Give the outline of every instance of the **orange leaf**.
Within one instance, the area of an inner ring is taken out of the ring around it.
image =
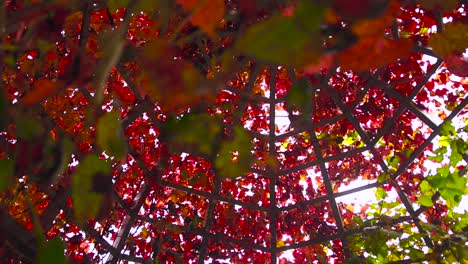
[[[191,23],[201,28],[205,32],[212,37],[216,37],[216,33],[215,30],[218,23],[223,19],[225,11],[225,7],[224,0],[177,0],[177,2],[183,6],[187,11],[193,12],[190,19]]]
[[[352,31],[359,37],[375,36],[379,36],[383,35],[384,30],[391,24],[394,19],[396,14],[400,11],[401,4],[396,1],[391,1],[384,15],[373,19],[366,19],[358,21],[352,25]]]
[[[42,101],[48,97],[60,88],[64,87],[64,83],[61,81],[52,80],[46,79],[42,79],[35,81],[33,85],[33,90],[26,94],[21,102],[26,105],[30,105],[41,102]]]
[[[328,8],[327,8],[324,13],[324,17],[325,21],[329,24],[334,24],[339,23],[339,18],[333,10],[334,9]]]
[[[365,37],[367,38],[361,38],[355,45],[339,54],[338,58],[340,65],[344,68],[359,71],[364,71],[382,66],[397,60],[397,59],[407,57],[410,53],[412,45],[411,41],[407,39],[402,39],[397,41],[381,38]]]

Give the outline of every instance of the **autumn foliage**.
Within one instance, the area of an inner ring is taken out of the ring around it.
[[[468,47],[467,1],[344,0],[322,1],[293,0],[201,0],[13,1],[3,1],[0,10],[1,64],[0,111],[0,263],[398,263],[465,263],[468,258],[467,178],[468,146],[468,59],[465,52]]]

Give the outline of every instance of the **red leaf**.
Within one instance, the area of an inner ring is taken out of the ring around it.
[[[257,10],[256,3],[255,1],[247,0],[240,0],[238,4],[239,9],[240,13],[249,18],[255,16],[255,14]]]
[[[356,20],[364,18],[373,17],[377,17],[385,11],[387,7],[386,0],[357,0],[353,1],[343,0],[336,0],[333,5],[333,9],[338,16],[344,19],[349,20]]]
[[[454,56],[447,57],[445,62],[446,62],[447,69],[452,73],[460,77],[468,77],[468,61],[463,55],[459,56],[458,55],[454,55]]]

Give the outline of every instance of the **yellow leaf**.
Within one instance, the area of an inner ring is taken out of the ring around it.
[[[277,246],[276,244],[277,248],[282,247],[286,246],[285,245],[284,241],[280,240],[277,241]]]
[[[149,233],[147,228],[145,226],[141,231],[141,236],[145,239],[148,237]]]
[[[300,176],[300,180],[302,181],[306,181],[307,179],[307,174],[303,173],[301,173]]]

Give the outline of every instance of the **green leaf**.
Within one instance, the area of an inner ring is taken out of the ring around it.
[[[117,9],[124,7],[126,7],[130,1],[131,0],[107,0],[107,5],[109,9],[110,12],[113,13],[117,11]]]
[[[288,91],[286,98],[286,104],[289,109],[291,109],[295,108],[304,111],[310,110],[309,106],[311,101],[311,90],[309,84],[309,83],[306,78],[301,78],[296,82],[294,86],[291,87]]]
[[[364,224],[364,223],[361,217],[357,216],[353,216],[353,218],[352,218],[354,223],[356,223],[360,226],[363,226]]]
[[[422,205],[427,207],[431,207],[433,205],[432,196],[428,195],[423,195],[418,198],[417,203],[421,204]]]
[[[110,166],[106,161],[101,159],[95,154],[91,154],[86,156],[80,163],[73,176],[72,187],[73,209],[74,207],[75,214],[79,221],[83,221],[89,218],[92,218],[96,216],[101,206],[103,195],[92,191],[93,177],[98,173],[109,174],[111,171]]]
[[[410,247],[409,250],[410,250],[409,255],[410,258],[414,260],[419,260],[425,257],[426,256],[424,252],[420,250],[413,247]]]
[[[221,177],[226,178],[234,178],[239,177],[246,173],[250,168],[252,160],[251,145],[252,138],[243,127],[237,126],[233,128],[234,136],[233,140],[229,141],[223,141],[219,153],[215,160],[215,166],[219,173]],[[237,155],[233,156],[233,153],[237,153]]]
[[[451,173],[447,178],[445,182],[445,185],[440,188],[439,189],[441,196],[447,201],[447,205],[449,208],[453,208],[459,205],[460,202],[463,194],[465,193],[466,185],[466,178],[458,176],[458,173]]]
[[[460,263],[456,256],[454,255],[454,251],[452,250],[444,254],[445,258],[445,263]]]
[[[384,172],[385,173],[381,173],[378,177],[378,182],[381,183],[386,181],[390,179],[390,175],[389,174]]]
[[[464,210],[464,213],[458,213],[451,211],[448,212],[448,216],[455,221],[453,221],[450,227],[455,232],[462,232],[463,230],[464,229],[468,227],[468,215],[466,212],[466,210]]]
[[[449,146],[450,146],[450,142],[453,140],[448,136],[441,136],[439,139],[439,140],[438,144],[443,147],[445,148]]]
[[[423,7],[423,8],[433,10],[440,10],[444,12],[450,12],[454,10],[458,5],[458,1],[456,0],[446,0],[442,1],[438,0],[421,0],[417,2]]]
[[[468,247],[460,243],[457,243],[455,247],[456,249],[457,257],[458,259],[467,260],[468,258]],[[466,242],[466,239],[465,240]]]
[[[4,87],[0,85],[0,127],[0,131],[4,131],[4,130],[7,126],[9,118],[8,119],[9,116],[7,112],[7,104],[8,104],[6,99],[5,96],[6,89],[2,88]]]
[[[450,164],[456,166],[462,159],[463,161],[463,156],[455,149],[452,149],[452,151],[450,157]]]
[[[433,188],[437,190],[439,188],[444,185],[444,183],[445,179],[442,177],[438,175],[434,175],[432,176],[428,176],[426,179],[430,184]]]
[[[249,27],[244,36],[239,39],[235,46],[241,52],[259,59],[278,64],[304,64],[300,62],[298,54],[304,54],[307,46],[307,40],[305,35],[301,34],[295,29],[295,25],[292,19],[279,16]],[[283,39],[284,41],[278,42],[277,39]],[[271,55],[275,53],[275,57]]]
[[[51,49],[55,48],[55,44],[52,43],[44,40],[42,39],[38,39],[37,42],[38,47],[42,55],[43,54],[44,54],[50,50],[53,50]]]
[[[41,122],[29,114],[25,113],[27,114],[22,113],[17,117],[16,122],[16,133],[19,138],[27,140],[32,140],[40,136],[44,133],[44,128]]]
[[[140,0],[136,8],[136,11],[140,11],[147,12],[153,11],[157,8],[158,8],[161,3],[158,3],[161,1],[153,0]]]
[[[102,148],[108,155],[114,156],[118,159],[120,159],[125,155],[127,151],[124,138],[123,133],[119,119],[119,115],[116,111],[106,113],[99,118],[96,126],[97,134],[97,142],[98,146]]]
[[[435,156],[429,156],[428,159],[435,162],[439,163],[442,162],[442,161],[444,157],[442,154],[439,154]]]
[[[445,146],[443,146],[439,148],[434,151],[434,153],[438,155],[442,155],[446,153],[447,153],[447,147]]]
[[[64,243],[59,239],[61,238],[56,237],[55,239],[51,240],[44,245],[39,250],[37,258],[37,263],[40,264],[48,264],[52,263],[57,264],[64,264],[68,263],[67,258],[66,259],[64,251],[65,253]]]
[[[387,193],[383,188],[379,187],[378,187],[375,192],[376,196],[377,201],[378,200],[381,200],[387,197]]]
[[[167,141],[170,152],[185,152],[197,155],[211,155],[215,145],[213,140],[217,138],[221,131],[221,127],[218,121],[207,113],[197,114],[192,114],[188,113],[178,120],[177,118],[170,118],[163,128],[161,139],[162,138]]]
[[[441,178],[445,178],[449,175],[450,171],[450,167],[449,166],[445,166],[437,169],[438,176],[443,177]]]
[[[316,256],[316,260],[320,261],[318,262],[321,263],[327,263],[327,258],[321,254],[317,254]]]
[[[450,121],[447,122],[443,123],[440,129],[440,135],[444,136],[448,136],[455,135],[457,134],[455,128]]]
[[[235,46],[238,51],[268,62],[278,64],[284,64],[298,67],[302,67],[308,64],[316,62],[323,53],[322,44],[322,40],[319,33],[319,28],[323,21],[324,7],[316,5],[311,1],[302,1],[296,9],[296,14],[292,17],[286,17],[281,15],[275,16],[263,22],[254,25],[248,28],[245,34],[239,40]]]
[[[429,46],[431,46],[434,52],[438,55],[442,57],[447,57],[452,56],[454,52],[463,52],[468,46],[467,42],[468,38],[468,25],[460,22],[456,22],[454,23],[448,23],[444,25],[445,28],[443,32],[431,35],[428,41]]]
[[[450,142],[451,152],[450,159],[451,163],[453,166],[457,166],[458,162],[459,162],[464,159],[462,155],[464,155],[468,148],[468,144],[462,139],[460,138],[456,138]]]
[[[419,186],[421,193],[425,195],[429,194],[431,195],[433,194],[433,190],[431,186],[428,181],[424,180],[423,180]]]
[[[322,5],[323,1],[319,6],[317,2],[307,0],[303,0],[299,2],[296,8],[294,17],[299,27],[303,27],[307,31],[312,32],[319,29],[324,19],[324,15],[326,6]]]
[[[0,162],[0,191],[2,191],[7,188],[12,184],[12,176],[14,167],[14,163],[12,160],[6,159],[1,159]]]
[[[393,168],[398,168],[398,166],[400,163],[400,157],[396,156],[392,156],[387,159],[387,161],[389,166]]]

